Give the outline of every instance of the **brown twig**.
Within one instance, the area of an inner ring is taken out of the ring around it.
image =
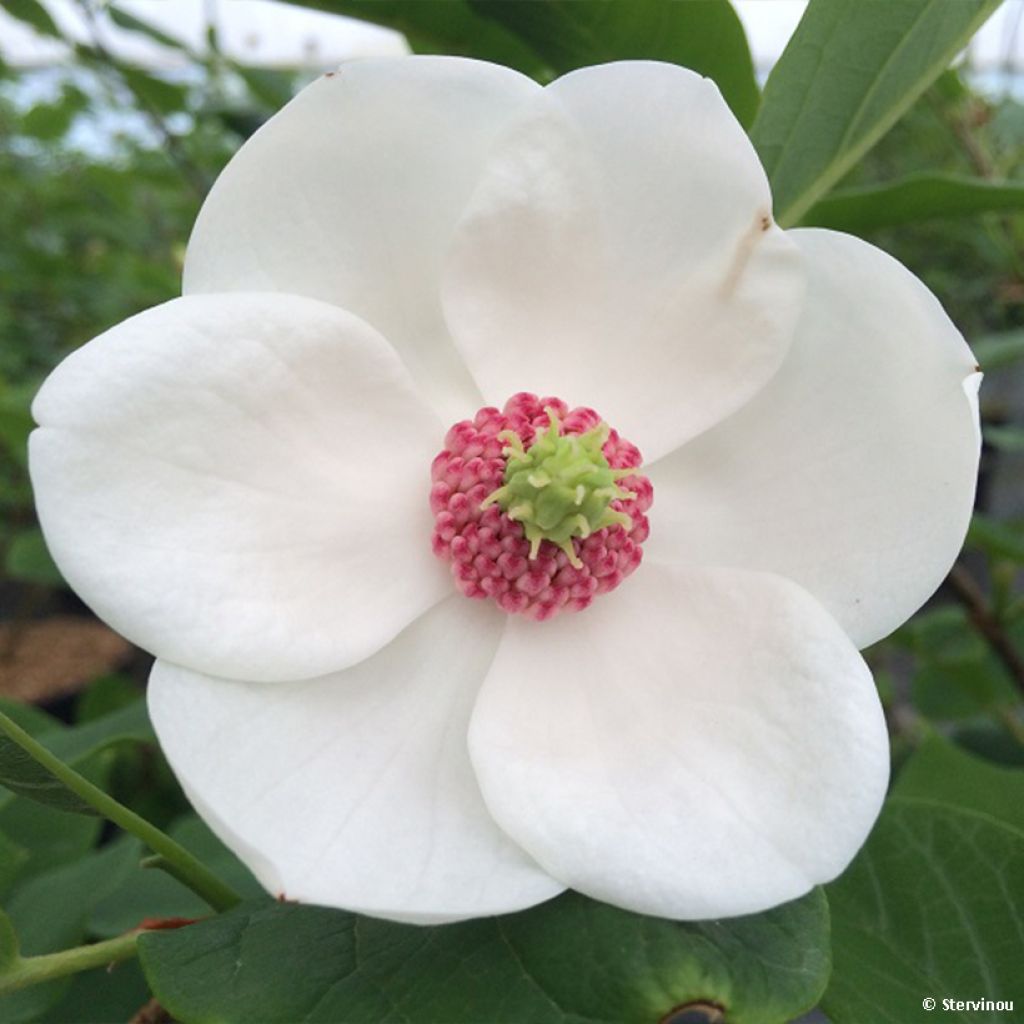
[[[969,620],[983,638],[1006,669],[1020,691],[1024,696],[1024,658],[1006,632],[1001,621],[993,611],[985,594],[971,573],[962,564],[956,563],[946,579],[952,593],[965,609]]]
[[[154,998],[141,1007],[128,1024],[166,1024],[173,1019],[166,1009]]]

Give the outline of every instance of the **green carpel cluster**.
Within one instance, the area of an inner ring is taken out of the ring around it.
[[[612,500],[636,498],[635,494],[620,487],[617,480],[637,472],[635,468],[611,469],[602,451],[611,429],[603,422],[584,434],[562,434],[559,420],[553,408],[545,408],[550,422],[549,428],[538,435],[529,449],[525,449],[521,438],[513,430],[497,435],[508,443],[502,452],[508,459],[502,485],[482,501],[482,509],[496,502],[509,518],[522,524],[525,536],[531,543],[530,558],[536,558],[542,541],[548,540],[565,552],[574,568],[582,565],[572,545],[572,538],[583,539],[608,526],[620,525],[628,530],[632,528],[631,516],[609,507]]]

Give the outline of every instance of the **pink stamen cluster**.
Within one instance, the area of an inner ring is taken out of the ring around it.
[[[613,500],[609,507],[627,514],[633,522],[629,531],[618,525],[602,528],[586,538],[571,541],[582,566],[574,569],[564,551],[545,539],[534,559],[529,558],[530,545],[519,522],[511,520],[496,503],[481,510],[481,502],[502,485],[506,467],[505,442],[497,436],[504,431],[515,431],[528,449],[537,433],[550,428],[549,408],[557,414],[563,434],[583,434],[599,425],[602,417],[586,406],[570,409],[562,399],[520,393],[509,399],[503,410],[485,406],[471,420],[458,421],[446,434],[445,447],[432,462],[430,504],[436,520],[431,543],[436,556],[449,561],[457,588],[468,597],[494,600],[504,611],[543,621],[563,611],[579,611],[589,606],[595,596],[614,590],[641,563],[642,544],[650,532],[646,513],[653,502],[653,487],[640,472],[620,479],[621,487],[637,497]],[[601,450],[612,469],[639,467],[643,461],[639,450],[612,430]]]

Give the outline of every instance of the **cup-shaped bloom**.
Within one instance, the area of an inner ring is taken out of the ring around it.
[[[115,326],[59,365],[37,396],[30,465],[45,537],[67,580],[103,619],[157,657],[148,699],[166,755],[198,811],[273,893],[397,919],[432,923],[520,909],[572,887],[625,908],[673,918],[706,918],[753,912],[795,897],[841,872],[871,829],[889,777],[887,735],[872,678],[857,650],[899,626],[936,589],[961,545],[970,514],[979,452],[976,363],[928,289],[892,258],[850,235],[776,227],[767,180],[750,143],[711,83],[676,66],[631,61],[577,71],[544,88],[509,70],[458,58],[358,61],[313,83],[244,145],[213,188],[189,242],[182,297]]]

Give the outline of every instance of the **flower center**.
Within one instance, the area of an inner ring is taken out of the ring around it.
[[[431,546],[439,557],[449,562],[456,587],[469,597],[494,600],[503,610],[543,621],[562,611],[582,611],[598,595],[612,590],[638,567],[649,528],[646,514],[654,498],[650,482],[639,472],[641,453],[587,407],[570,408],[562,400],[521,393],[508,400],[503,410],[488,407],[450,429],[432,467],[431,507],[436,519]]]
[[[502,452],[508,460],[503,484],[480,503],[483,510],[496,501],[511,520],[521,523],[530,547],[529,558],[536,559],[542,541],[549,541],[564,551],[570,564],[577,569],[583,565],[572,543],[572,537],[586,538],[605,527],[620,525],[628,532],[633,527],[629,514],[609,507],[612,500],[636,499],[636,493],[622,489],[615,481],[636,473],[633,468],[612,470],[602,450],[610,435],[610,428],[603,422],[582,434],[563,434],[556,410],[548,405],[549,426],[527,450],[519,434],[512,430],[500,431],[498,438],[509,443]]]

